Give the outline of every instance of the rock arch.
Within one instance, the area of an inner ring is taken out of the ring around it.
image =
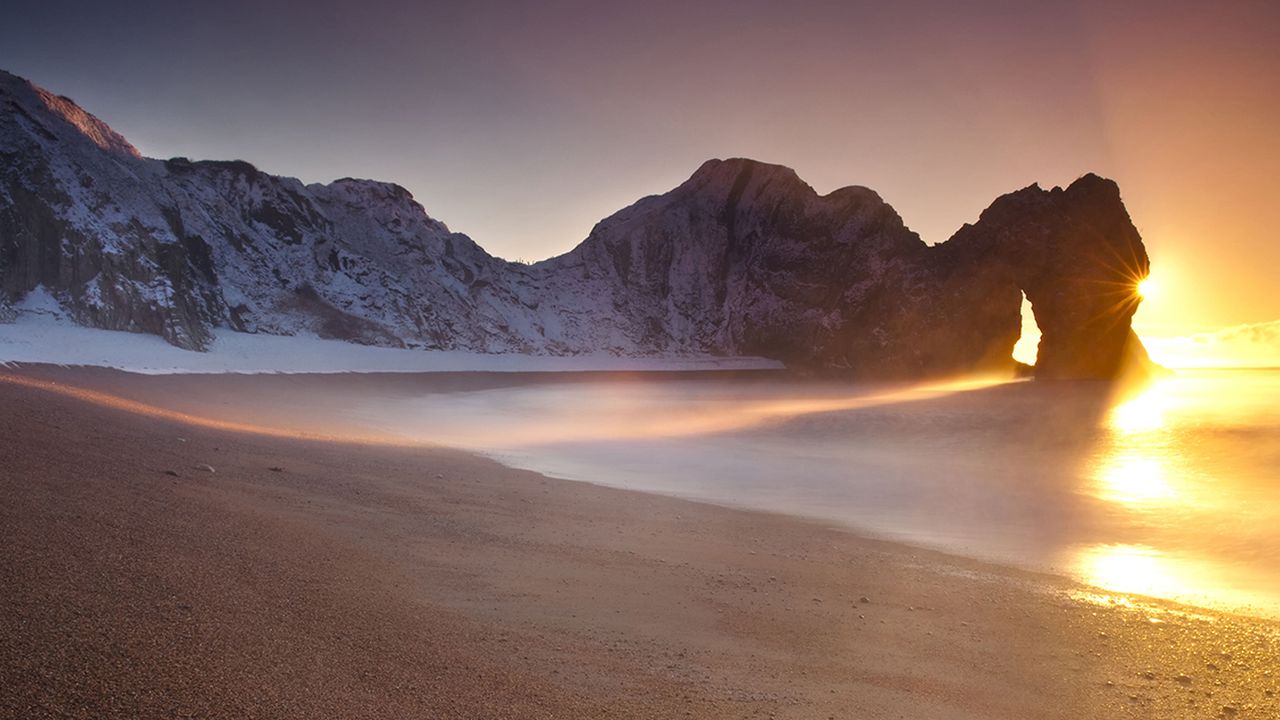
[[[1145,247],[1121,200],[1117,184],[1090,173],[1066,187],[1045,191],[1035,185],[998,198],[973,225],[966,225],[948,241],[934,248],[936,268],[949,282],[966,284],[970,311],[952,319],[990,342],[984,353],[989,358],[1011,358],[1023,292],[1030,303],[1041,335],[1035,367],[1037,378],[1109,378],[1148,364],[1146,352],[1130,325],[1140,301],[1137,284],[1149,274],[1150,262]],[[1010,332],[1002,332],[997,325],[1008,322]]]

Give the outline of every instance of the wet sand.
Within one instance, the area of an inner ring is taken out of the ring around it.
[[[0,710],[0,717],[438,717],[1132,718],[1277,717],[1280,709],[1280,624],[1098,593],[1066,581],[862,538],[812,522],[550,479],[453,450],[385,447],[252,435],[133,414],[32,388],[0,383]],[[283,397],[299,379],[257,377],[263,397]],[[100,383],[102,372],[42,370],[43,377]],[[167,378],[164,392],[183,392],[183,378]]]

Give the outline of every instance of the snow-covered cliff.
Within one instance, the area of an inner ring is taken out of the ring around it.
[[[283,335],[305,332],[364,344],[411,348],[563,355],[604,352],[637,356],[698,353],[764,356],[799,365],[886,375],[922,375],[1008,364],[1018,333],[1020,292],[1060,270],[1027,261],[1044,245],[1071,259],[1119,249],[1136,264],[1127,271],[1145,276],[1146,257],[1113,183],[1088,175],[1066,190],[1029,188],[999,200],[1000,218],[964,229],[945,245],[930,248],[870,189],[849,186],[820,197],[788,168],[742,159],[708,161],[680,186],[662,195],[647,197],[601,221],[583,243],[565,255],[531,265],[505,262],[429,216],[404,187],[350,178],[323,185],[264,174],[248,163],[145,159],[122,137],[70,101],[0,71],[0,313],[40,287],[80,324],[155,334],[182,348],[206,349],[214,328]],[[1117,316],[1127,333],[1131,306]]]

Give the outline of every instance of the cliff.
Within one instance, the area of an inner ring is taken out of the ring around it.
[[[1113,182],[1087,174],[1066,189],[1030,187],[1000,198],[976,222],[937,247],[925,244],[873,190],[851,186],[820,196],[788,168],[742,159],[709,161],[671,192],[642,199],[598,223],[586,240],[567,254],[531,265],[504,262],[430,217],[404,187],[350,178],[323,185],[264,174],[248,163],[150,159],[73,102],[0,71],[0,319],[30,291],[43,286],[79,324],[155,334],[184,349],[206,349],[214,327],[274,334],[311,333],[365,344],[484,352],[762,355],[801,367],[869,376],[913,377],[1011,366],[1023,291],[1030,300],[1043,333],[1036,373],[1044,377],[1110,377],[1143,352],[1129,325],[1137,305],[1136,284],[1149,271],[1146,253]]]

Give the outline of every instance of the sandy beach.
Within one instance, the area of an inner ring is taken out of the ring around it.
[[[129,412],[27,385],[0,382],[0,534],[0,717],[515,718],[693,717],[698,718],[1272,718],[1280,712],[1280,623],[1097,592],[1065,580],[867,539],[819,523],[547,478],[460,451],[267,436]],[[94,371],[33,368],[16,376],[115,391],[128,382],[156,388],[151,400],[185,391],[181,376],[155,380]],[[310,379],[258,376],[250,380],[266,398],[283,397]],[[215,401],[216,382],[206,381],[181,406]]]

